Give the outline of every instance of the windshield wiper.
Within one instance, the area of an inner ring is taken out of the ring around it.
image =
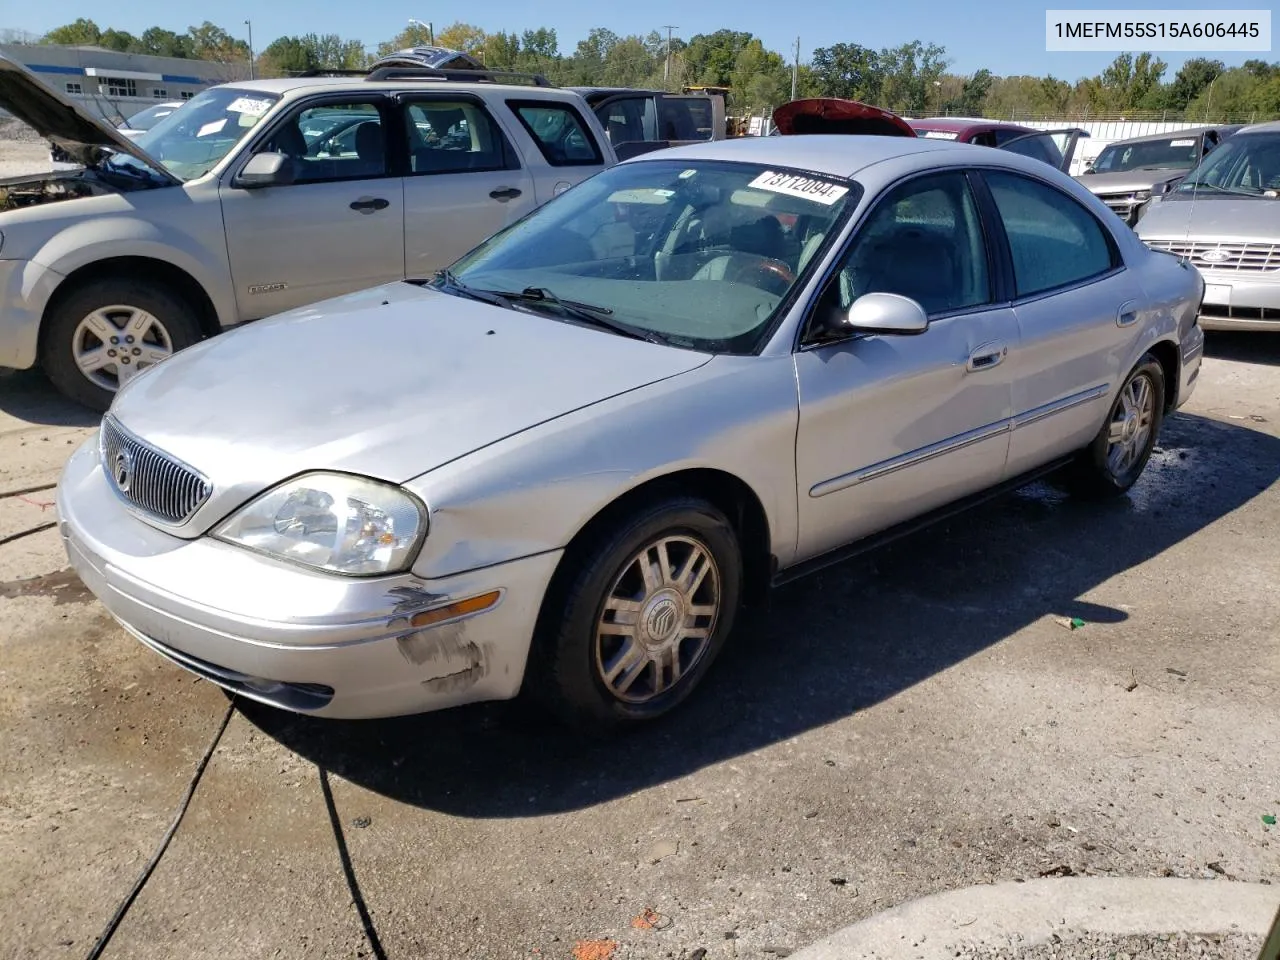
[[[571,300],[563,300],[544,287],[529,287],[518,293],[503,293],[502,296],[510,300],[527,303],[544,303],[581,322],[625,336],[656,344],[665,342],[660,336],[654,332],[641,329],[611,318],[613,311],[609,308]]]
[[[482,302],[510,309],[512,305],[507,296],[494,291],[481,290],[471,287],[459,280],[451,270],[447,268],[436,272],[435,278],[445,286],[451,288],[462,296]]]

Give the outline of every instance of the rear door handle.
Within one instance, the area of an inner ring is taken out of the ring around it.
[[[384,209],[389,206],[389,201],[383,198],[363,197],[349,204],[350,208],[363,214],[370,214],[376,211]]]
[[[522,194],[522,191],[516,188],[507,187],[493,190],[489,194],[490,197],[501,202],[505,202],[518,197]]]
[[[981,371],[993,368],[1001,364],[1007,355],[1008,350],[1007,346],[1001,343],[996,342],[985,344],[977,348],[968,358],[967,367],[968,371]]]
[[[1125,327],[1131,325],[1136,322],[1138,318],[1138,314],[1135,308],[1137,305],[1136,301],[1130,301],[1123,304],[1118,310],[1116,322],[1118,327]]]

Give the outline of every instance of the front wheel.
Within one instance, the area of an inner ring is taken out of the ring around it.
[[[112,278],[89,282],[61,299],[50,312],[42,340],[41,363],[46,375],[64,395],[92,409],[105,412],[117,391],[138,373],[201,339],[200,326],[190,304],[167,287],[126,278]]]
[[[1121,389],[1106,421],[1093,441],[1080,455],[1068,472],[1072,492],[1088,498],[1104,498],[1122,495],[1130,489],[1140,476],[1149,460],[1157,440],[1164,414],[1165,380],[1163,369],[1155,357],[1148,353],[1131,372]]]
[[[592,538],[569,562],[562,591],[550,597],[530,673],[537,695],[552,711],[575,726],[600,730],[658,718],[685,700],[702,679],[731,631],[741,594],[742,564],[739,544],[731,524],[719,510],[702,499],[679,497],[651,504],[627,520]]]

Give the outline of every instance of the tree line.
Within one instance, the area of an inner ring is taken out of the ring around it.
[[[1167,63],[1150,53],[1122,54],[1098,75],[1071,82],[1051,76],[997,76],[984,68],[966,76],[949,71],[951,60],[943,46],[915,41],[877,50],[854,43],[836,43],[815,49],[808,61],[799,63],[771,49],[749,32],[724,29],[684,39],[659,33],[621,36],[605,28],[595,28],[567,54],[562,52],[555,28],[493,33],[461,21],[435,32],[416,22],[372,51],[356,40],[316,33],[278,37],[253,55],[257,76],[288,76],[311,70],[361,70],[377,57],[409,46],[433,44],[466,51],[492,69],[542,74],[556,84],[680,89],[692,85],[727,87],[731,115],[759,114],[796,97],[826,96],[857,99],[906,115],[940,114],[1016,118],[1048,117],[1080,119],[1092,116],[1163,116],[1169,119],[1271,118],[1280,116],[1280,64],[1255,59],[1230,69],[1220,60],[1204,57],[1189,59],[1170,77]],[[247,72],[251,53],[247,42],[208,20],[182,34],[154,26],[135,36],[82,18],[40,37],[40,43],[97,46],[119,51],[212,61]]]

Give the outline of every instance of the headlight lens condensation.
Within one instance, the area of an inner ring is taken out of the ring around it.
[[[344,474],[312,472],[280,485],[247,504],[214,531],[214,537],[281,559],[289,560],[322,570],[352,576],[367,576],[400,572],[409,566],[427,528],[426,510],[415,498],[394,485]]]

